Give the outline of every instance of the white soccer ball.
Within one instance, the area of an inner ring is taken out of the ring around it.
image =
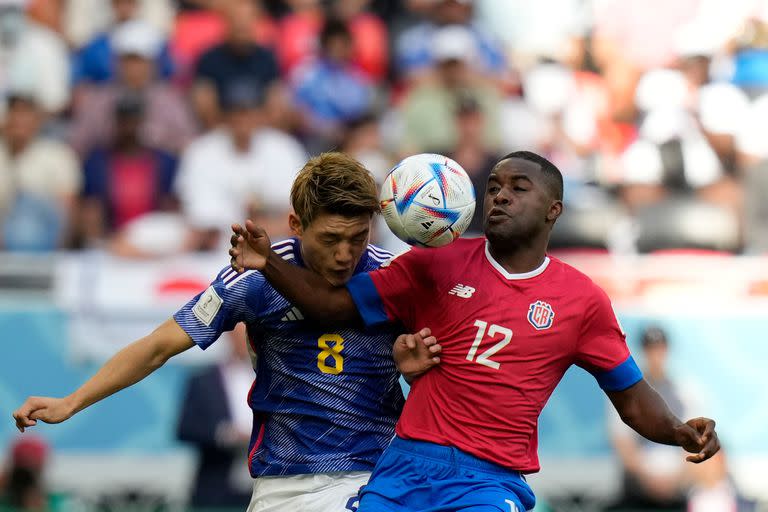
[[[475,192],[471,181],[465,170],[454,160],[438,154],[419,154],[407,158],[395,165],[384,180],[380,195],[382,214],[388,226],[396,236],[408,244],[431,247],[439,247],[450,243],[460,236],[467,228],[473,216],[475,207]]]

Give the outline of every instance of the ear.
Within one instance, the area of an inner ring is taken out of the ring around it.
[[[301,221],[295,213],[291,212],[288,219],[289,227],[292,233],[293,234],[299,237],[301,237],[303,233],[303,230]]]
[[[562,201],[557,200],[552,202],[547,213],[546,220],[549,222],[554,223],[559,217],[562,213],[564,207]]]

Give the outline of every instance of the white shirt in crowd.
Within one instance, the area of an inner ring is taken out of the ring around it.
[[[17,156],[11,157],[4,142],[0,141],[0,211],[8,209],[17,193],[22,192],[45,198],[62,199],[74,197],[80,190],[82,179],[79,163],[75,153],[67,146],[55,141],[41,138],[34,141]]]
[[[200,229],[223,229],[228,233],[231,222],[241,222],[246,218],[249,206],[254,206],[257,210],[273,212],[287,212],[290,207],[290,191],[294,177],[306,161],[307,156],[301,144],[292,136],[270,128],[264,128],[254,133],[249,150],[245,152],[237,152],[230,136],[224,129],[217,129],[198,138],[189,145],[183,154],[176,186],[184,214],[191,226]]]

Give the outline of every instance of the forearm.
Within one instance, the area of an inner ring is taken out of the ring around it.
[[[334,287],[321,276],[307,270],[288,263],[271,250],[266,266],[262,272],[274,287],[305,314],[318,321],[335,324],[354,322],[360,320],[356,307],[348,290],[344,287]]]
[[[134,342],[122,349],[109,360],[86,382],[78,389],[66,398],[72,408],[72,415],[105,398],[140,381],[160,367],[171,357],[193,345],[191,339],[186,342],[178,334],[181,329],[173,320],[169,320],[149,335]],[[176,339],[168,339],[168,335],[174,335]]]
[[[639,434],[647,439],[658,443],[670,445],[678,445],[675,435],[675,428],[683,424],[672,412],[663,399],[646,381],[642,380],[629,389],[618,393],[608,393],[611,399],[624,422]]]

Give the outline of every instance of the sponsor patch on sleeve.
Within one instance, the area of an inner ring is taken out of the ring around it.
[[[200,297],[195,305],[192,309],[193,314],[206,326],[210,326],[221,307],[223,300],[216,292],[213,286],[210,286]]]

